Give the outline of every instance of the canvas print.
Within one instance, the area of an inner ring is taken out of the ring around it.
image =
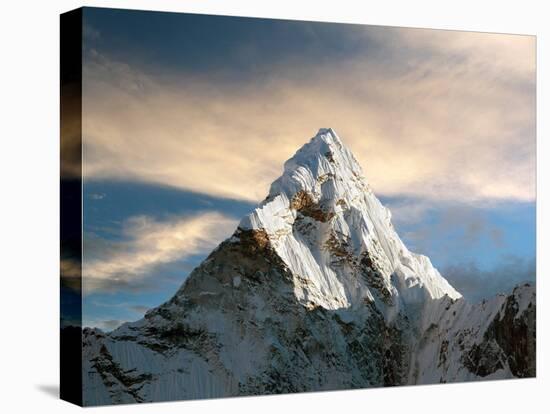
[[[536,376],[535,97],[535,40],[533,36],[160,12],[84,8],[61,15],[61,397],[88,406],[521,378]]]

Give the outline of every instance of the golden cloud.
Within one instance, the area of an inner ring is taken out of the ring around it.
[[[146,216],[135,216],[128,219],[125,223],[122,233],[123,241],[109,241],[88,235],[91,239],[85,242],[85,246],[82,267],[83,293],[88,294],[98,290],[111,290],[112,287],[121,286],[130,282],[134,284],[148,277],[147,272],[159,265],[185,259],[193,255],[208,252],[229,236],[236,227],[238,221],[216,212],[205,212],[193,216],[177,217],[164,221],[158,221]]]
[[[533,201],[535,197],[535,42],[534,37],[430,30],[367,28],[364,35],[386,45],[372,58],[367,54],[359,54],[353,59],[322,64],[281,62],[270,68],[266,76],[228,82],[216,77],[142,70],[92,51],[84,67],[83,123],[84,145],[84,174],[87,179],[128,179],[160,184],[221,197],[258,201],[265,197],[270,183],[280,175],[283,163],[321,127],[333,127],[357,157],[377,194],[478,202],[508,200]]]

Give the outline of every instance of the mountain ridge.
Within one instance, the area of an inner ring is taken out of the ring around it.
[[[368,255],[365,260],[379,260],[381,288],[387,289],[391,297],[402,292],[403,300],[411,302],[422,302],[424,294],[430,298],[438,298],[446,294],[456,299],[461,296],[432,266],[429,258],[409,252],[393,228],[390,211],[379,202],[363,175],[362,169],[351,152],[346,148],[333,129],[322,129],[291,158],[286,162],[283,175],[272,184],[267,198],[248,216],[241,221],[239,228],[265,230],[278,253],[295,273],[306,274],[318,289],[318,304],[330,308],[350,305],[351,295],[343,285],[352,281],[328,263],[321,263],[322,249],[316,249],[300,230],[299,226],[316,226],[330,238],[313,241],[322,247],[327,243],[344,256],[348,253],[354,256]],[[328,294],[333,295],[338,303],[330,303],[322,299]],[[397,279],[395,284],[389,279],[393,273]],[[329,221],[331,229],[324,228]],[[413,286],[419,287],[412,294]],[[316,236],[310,231],[307,236]]]

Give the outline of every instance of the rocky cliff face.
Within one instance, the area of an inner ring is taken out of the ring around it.
[[[148,312],[142,320],[124,325],[108,334],[92,329],[84,329],[84,404],[90,405],[371,387],[535,376],[535,289],[527,285],[516,288],[510,296],[500,296],[476,306],[470,304],[441,276],[427,257],[409,252],[391,225],[391,214],[372,193],[355,158],[332,129],[323,129],[286,162],[283,175],[272,184],[268,197],[248,216],[244,217],[232,237],[220,244],[192,273],[177,293],[166,303]]]

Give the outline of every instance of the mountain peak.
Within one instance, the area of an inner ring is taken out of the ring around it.
[[[362,175],[362,170],[352,153],[342,142],[340,138],[332,128],[321,128],[317,134],[313,137],[296,152],[295,155],[285,162],[283,175],[279,180],[275,181],[270,194],[283,190],[277,186],[285,181],[292,181],[294,175],[294,181],[302,178],[302,184],[308,184],[303,181],[310,177],[304,177],[309,173],[311,177],[316,179],[327,174],[336,174],[341,173],[345,170],[353,175]]]
[[[309,145],[317,143],[320,145],[324,144],[330,147],[335,145],[337,148],[341,148],[343,144],[336,132],[331,128],[320,128],[316,135],[310,139]],[[305,148],[308,144],[305,144],[304,146]]]
[[[323,204],[324,208],[333,209],[338,205],[349,204],[360,192],[371,191],[362,175],[361,168],[350,150],[346,148],[337,134],[332,128],[321,128],[318,133],[305,144],[289,159],[284,164],[283,174],[271,184],[269,194],[253,213],[242,220],[239,227],[246,229],[265,229],[268,233],[272,233],[285,226],[280,219],[286,215],[285,211],[300,203],[300,199],[309,199],[308,203]]]
[[[239,230],[261,231],[286,265],[297,278],[295,292],[297,297],[308,305],[334,309],[361,306],[366,302],[375,302],[390,320],[405,303],[422,303],[427,300],[447,296],[457,298],[462,297],[438,272],[427,257],[410,253],[393,228],[390,211],[381,204],[368,185],[358,162],[333,129],[322,129],[285,162],[283,174],[272,183],[268,197],[249,215],[242,219]],[[364,278],[357,277],[366,271]]]

